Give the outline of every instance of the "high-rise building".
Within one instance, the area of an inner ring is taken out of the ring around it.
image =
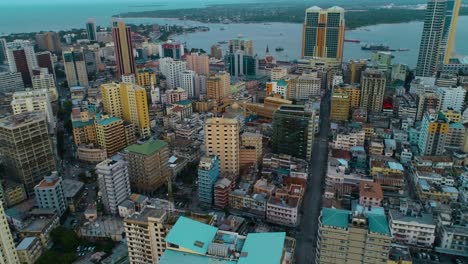
[[[208,75],[209,73],[209,59],[208,55],[204,54],[200,54],[195,53],[191,54],[188,54],[185,59],[186,59],[188,69],[193,71],[198,74],[203,74]]]
[[[231,53],[226,57],[228,57],[229,67],[229,71],[231,75],[236,77],[247,76],[255,77],[257,73],[258,69],[258,59],[256,56],[246,55],[244,50],[237,50],[233,53]]]
[[[447,0],[446,2],[445,19],[443,32],[442,37],[441,49],[440,54],[440,59],[443,64],[448,64],[451,57],[455,42],[457,22],[458,22],[458,18],[462,0]]]
[[[88,19],[86,23],[86,28],[87,36],[88,40],[93,42],[97,41],[96,23],[96,20],[94,19]]]
[[[180,87],[180,74],[188,69],[185,61],[175,61],[171,58],[163,58],[159,60],[159,65],[161,73],[166,77],[166,83],[167,87],[172,89],[173,88]]]
[[[150,129],[149,116],[146,91],[145,89],[135,84],[122,82],[121,84],[111,83],[101,85],[101,91],[104,110],[106,113],[115,117],[119,117],[126,121],[131,123],[138,127],[140,136],[147,136],[151,133]]]
[[[458,112],[461,112],[465,103],[466,89],[460,86],[455,88],[449,87],[441,87],[437,88],[436,93],[439,96],[440,100],[440,110],[444,111],[450,109],[452,109]]]
[[[46,118],[42,112],[29,112],[21,114],[9,116],[0,120],[0,148],[5,164],[8,175],[18,180],[24,184],[28,195],[34,194],[34,186],[41,181],[43,177],[48,175],[56,169],[51,140],[48,133]]]
[[[0,72],[0,92],[5,92],[10,93],[12,92],[24,90],[25,86],[24,85],[22,76],[20,72]]]
[[[190,70],[185,70],[187,71],[183,71],[180,75],[180,87],[186,91],[187,91],[188,96],[189,98],[193,98],[195,95],[195,78],[196,74],[194,71]]]
[[[258,133],[244,132],[241,136],[241,145],[245,147],[251,147],[255,148],[256,156],[257,161],[260,162],[263,157],[263,138],[262,134]]]
[[[31,83],[32,70],[38,66],[37,59],[35,54],[33,45],[29,41],[25,40],[16,40],[13,42],[7,43],[7,58],[9,66],[10,72],[19,72],[21,73],[24,85],[30,87]]]
[[[424,113],[431,109],[436,110],[434,111],[439,111],[440,109],[441,100],[439,95],[437,93],[427,91],[429,92],[421,93],[418,96],[418,107],[417,109],[416,120],[420,121],[422,118]]]
[[[20,263],[15,246],[9,225],[4,211],[3,202],[0,201],[0,262],[3,264],[18,264]]]
[[[46,50],[55,53],[59,53],[61,50],[61,46],[60,39],[59,35],[55,32],[46,32],[42,33],[36,34],[35,38],[39,49],[44,50]]]
[[[350,99],[348,94],[345,90],[338,87],[334,87],[332,92],[331,99],[331,110],[330,119],[334,121],[347,121],[349,117],[350,109]]]
[[[12,100],[10,104],[15,115],[18,114],[37,111],[41,111],[45,114],[49,127],[49,131],[53,132],[55,128],[55,119],[52,108],[51,102],[48,91],[45,89],[40,90],[32,90],[15,92],[13,95]]]
[[[161,48],[159,53],[162,58],[171,58],[175,60],[180,60],[184,54],[184,49],[183,45],[178,42],[174,42],[173,40],[168,40],[160,46]]]
[[[86,65],[83,52],[79,51],[64,51],[63,54],[65,72],[67,79],[68,87],[81,86],[85,86],[85,87],[89,85],[88,80],[88,73],[87,75]]]
[[[112,156],[123,149],[129,144],[127,140],[127,130],[123,120],[117,117],[111,117],[104,115],[96,115],[95,124],[95,131],[97,144],[102,148],[106,150],[108,158]]]
[[[418,144],[420,155],[442,155],[444,151],[446,145],[446,141],[449,134],[449,122],[442,113],[431,109],[425,113],[422,120]]]
[[[58,176],[58,172],[54,171],[49,175],[44,177],[44,179],[37,184],[34,188],[36,203],[39,208],[48,209],[53,209],[58,216],[62,216],[65,212],[68,205],[64,194],[62,182],[62,178]]]
[[[365,109],[369,112],[381,112],[383,108],[383,101],[385,92],[386,84],[386,77],[384,73],[378,70],[371,70],[369,69],[362,73],[361,82],[361,92],[360,107]]]
[[[129,26],[126,26],[124,22],[120,21],[114,21],[112,31],[113,39],[115,47],[115,54],[117,65],[118,72],[119,76],[126,74],[136,74],[135,59],[134,61],[133,46],[131,36],[131,31]]]
[[[429,77],[435,74],[439,61],[444,27],[446,4],[446,0],[428,0],[423,29],[421,40],[418,59],[415,74],[416,76]]]
[[[164,210],[156,209],[147,207],[142,212],[133,214],[124,219],[124,230],[126,235],[128,251],[128,256],[130,264],[159,263],[159,259],[166,248],[165,238],[169,229],[166,224],[169,216]]]
[[[54,75],[42,72],[41,73],[32,77],[32,86],[34,90],[47,90],[47,91],[49,95],[49,99],[52,101],[56,101],[58,98],[58,94],[57,89],[55,85]]]
[[[151,193],[157,190],[158,188],[167,183],[171,175],[171,171],[168,163],[170,153],[167,142],[151,139],[150,140],[129,146],[124,150],[125,158],[128,162],[129,166],[129,173],[131,189],[135,192]]]
[[[219,44],[215,44],[211,46],[211,49],[210,56],[214,58],[219,60],[223,58],[223,55],[221,46]]]
[[[272,141],[273,153],[285,154],[304,159],[310,160],[312,156],[314,138],[315,114],[313,110],[306,109],[306,107],[302,105],[282,105],[279,109],[274,112],[272,124],[273,130]]]
[[[317,74],[317,72],[312,73],[307,73],[309,74],[304,73],[300,76],[294,76],[288,80],[288,84],[287,99],[303,100],[307,100],[312,97],[316,96],[320,96],[321,94],[322,81]]]
[[[49,74],[52,74],[54,77],[55,79],[55,72],[54,65],[51,52],[47,51],[43,51],[45,52],[40,52],[36,53],[37,63],[38,63],[38,67],[47,69]]]
[[[196,98],[205,97],[207,92],[207,76],[205,75],[196,75],[195,78],[195,82],[194,97]]]
[[[6,47],[7,49],[7,43],[5,39],[4,38],[0,38],[0,64],[4,64],[7,63],[7,52]]]
[[[102,194],[102,199],[106,212],[113,214],[118,214],[118,205],[129,198],[131,194],[130,186],[128,168],[127,162],[120,156],[116,155],[109,159],[107,159],[96,165],[96,173],[98,177],[98,181],[99,189]]]
[[[204,129],[205,131],[205,139],[206,155],[217,155],[220,160],[220,173],[231,173],[238,176],[239,170],[239,156],[240,140],[239,135],[240,125],[238,119],[220,118],[211,118],[206,120]]]
[[[316,263],[379,263],[383,264],[387,263],[392,239],[387,218],[382,207],[369,209],[358,205],[359,211],[353,212],[346,210],[330,208],[323,208],[319,220],[319,226],[317,242],[317,248]]]
[[[244,56],[254,56],[254,54],[253,41],[248,39],[240,38],[236,38],[238,39],[231,39],[229,42],[229,53],[233,54],[237,52],[238,51],[243,51]]]
[[[345,77],[345,82],[351,84],[361,83],[361,76],[367,65],[367,60],[350,60],[350,61],[347,65]]]
[[[210,99],[214,99],[218,101],[219,101],[230,94],[230,77],[229,73],[225,72],[220,72],[209,76],[207,80],[207,98]]]
[[[218,157],[213,155],[214,156],[206,156],[201,158],[198,168],[198,193],[199,201],[205,204],[209,205],[213,205],[214,191],[214,185],[219,177],[220,175],[220,162]]]
[[[137,79],[137,84],[143,87],[150,87],[151,85],[155,85],[157,80],[156,81],[156,76],[155,72],[151,69],[147,68],[143,68],[145,69],[140,69],[138,70]]]
[[[303,30],[302,58],[311,58],[315,57],[332,59],[336,59],[336,61],[341,62],[343,57],[344,38],[345,28],[345,11],[343,8],[335,6],[328,9],[322,9],[316,6],[306,9]]]

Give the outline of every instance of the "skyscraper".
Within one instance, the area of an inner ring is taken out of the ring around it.
[[[314,137],[315,113],[309,110],[303,105],[282,105],[279,109],[274,112],[272,124],[273,131],[272,140],[273,153],[286,154],[291,155],[298,158],[310,160],[312,156],[312,152]]]
[[[207,155],[215,155],[219,156],[220,162],[220,173],[231,173],[237,175],[239,172],[239,153],[240,143],[239,132],[240,126],[237,119],[221,118],[211,118],[205,121],[205,146]]]
[[[171,58],[175,60],[180,60],[184,54],[184,49],[183,45],[178,42],[175,42],[171,40],[168,40],[160,46],[160,56],[166,58]]]
[[[99,189],[102,194],[103,203],[106,211],[111,214],[118,214],[118,205],[127,199],[131,194],[128,170],[128,163],[120,156],[117,155],[109,159],[103,161],[96,166],[96,173],[98,176]]]
[[[89,85],[88,81],[88,77],[86,67],[86,65],[83,52],[79,51],[64,51],[63,54],[65,72],[67,79],[68,85],[69,87],[80,86],[87,86]]]
[[[456,28],[460,9],[461,5],[461,0],[447,0],[446,2],[445,19],[443,33],[442,37],[441,50],[440,54],[442,63],[444,64],[448,64],[453,50],[456,34]]]
[[[306,9],[303,30],[302,58],[310,58],[314,57],[335,59],[339,62],[341,62],[343,57],[344,35],[345,31],[345,11],[343,8],[335,6],[328,9],[322,9],[316,6]]]
[[[425,113],[422,120],[418,144],[420,155],[442,155],[444,151],[446,143],[447,138],[449,134],[449,123],[443,114],[432,109],[431,109]]]
[[[38,67],[42,68],[46,68],[48,69],[48,73],[54,75],[54,79],[55,77],[55,71],[53,62],[51,54],[51,52],[47,51],[42,52],[36,53],[37,63],[38,63]]]
[[[187,91],[188,95],[189,98],[193,98],[195,95],[195,78],[196,74],[194,71],[190,70],[185,70],[187,71],[183,71],[180,75],[180,83],[181,81],[180,87],[186,91]]]
[[[32,70],[38,66],[37,59],[35,54],[33,45],[29,41],[25,40],[16,40],[7,44],[7,58],[10,70],[10,72],[20,72],[22,76],[24,85],[28,87],[31,83]]]
[[[7,53],[6,49],[7,45],[6,40],[4,38],[0,38],[0,64],[3,64],[7,62]]]
[[[115,47],[115,51],[117,66],[118,71],[119,75],[130,74],[135,74],[136,70],[134,58],[133,53],[133,48],[131,36],[131,31],[129,26],[126,26],[124,22],[120,21],[114,21],[112,31],[113,38]]]
[[[87,37],[89,41],[97,41],[96,24],[96,20],[94,19],[88,19],[86,23],[86,25]]]
[[[436,72],[440,54],[444,27],[446,4],[446,0],[429,0],[427,6],[421,40],[419,54],[415,74],[417,76],[428,77],[432,76]]]
[[[184,61],[176,61],[171,58],[163,58],[159,60],[159,65],[161,73],[166,77],[166,83],[168,88],[175,88],[180,87],[180,74],[185,71],[187,70],[187,63]]]
[[[12,236],[11,231],[8,224],[3,205],[3,201],[0,201],[0,262],[3,264],[16,264],[20,263]]]
[[[187,66],[188,69],[192,70],[198,74],[203,74],[208,75],[209,73],[209,56],[205,54],[192,53],[194,54],[189,54],[186,56]]]
[[[339,87],[334,87],[332,92],[331,101],[331,110],[330,119],[336,121],[347,121],[349,117],[350,107],[350,101],[349,94],[343,89]]]
[[[35,35],[37,46],[38,44],[39,49],[44,50],[46,50],[55,53],[59,53],[61,50],[61,45],[59,35],[55,32],[47,32],[43,33],[40,33]]]
[[[229,43],[229,53],[233,54],[237,51],[243,51],[245,56],[254,56],[253,40],[246,39],[239,37],[240,38],[230,40]]]
[[[47,129],[47,123],[43,112],[29,112],[16,115],[12,115],[0,120],[0,150],[3,155],[8,175],[20,181],[25,185],[28,195],[34,194],[34,186],[41,181],[43,177],[48,175],[55,170],[55,163],[51,141]]]
[[[198,169],[198,191],[199,201],[208,205],[212,205],[214,196],[214,185],[219,177],[220,175],[220,162],[218,156],[212,156],[208,157],[202,157],[199,164]]]
[[[219,73],[211,75],[207,80],[207,98],[210,99],[214,99],[218,101],[219,101],[225,97],[230,93],[230,77],[229,73],[225,72],[219,72]]]
[[[369,70],[364,71],[361,78],[361,92],[360,107],[364,108],[369,112],[381,112],[383,107],[383,102],[386,85],[386,78],[384,73],[378,70]]]
[[[229,63],[229,71],[231,75],[236,77],[247,76],[256,76],[258,67],[258,60],[256,56],[246,55],[245,51],[237,50],[233,52],[235,53],[231,53],[227,56]]]

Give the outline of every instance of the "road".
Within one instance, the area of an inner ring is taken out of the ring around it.
[[[302,264],[306,264],[315,263],[316,247],[318,220],[320,213],[322,201],[323,184],[327,167],[328,151],[328,137],[330,130],[330,94],[328,91],[322,100],[321,107],[320,118],[321,118],[319,135],[316,136],[314,146],[313,155],[309,166],[310,170],[309,179],[307,183],[307,187],[303,202],[303,213],[301,221],[300,228],[297,233],[296,238],[297,245],[295,250],[296,254],[295,263]]]

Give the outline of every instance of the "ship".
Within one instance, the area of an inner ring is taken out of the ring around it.
[[[221,27],[220,30],[222,30],[222,31],[227,29],[225,27]]]
[[[278,52],[284,51],[284,48],[282,47],[277,47],[274,49]]]
[[[355,39],[346,39],[343,41],[348,42],[355,43],[359,43],[362,41]]]
[[[218,44],[226,44],[229,42],[225,41],[218,41]]]
[[[381,44],[377,45],[371,44],[367,44],[362,46],[361,47],[362,50],[377,51],[395,51],[395,49],[391,49],[389,46]]]
[[[408,51],[411,49],[405,48],[400,48],[397,50],[402,52],[404,51]]]

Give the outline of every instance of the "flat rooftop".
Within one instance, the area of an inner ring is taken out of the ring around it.
[[[8,129],[13,129],[33,123],[39,122],[45,120],[45,116],[43,112],[41,111],[37,111],[35,112],[31,112],[23,113],[15,115],[10,115],[2,119],[0,119],[0,127],[2,127]]]
[[[162,149],[168,145],[165,141],[152,139],[140,144],[134,144],[129,146],[124,150],[126,151],[142,155],[149,156]]]
[[[149,217],[153,217],[158,218],[162,217],[165,213],[165,211],[163,210],[152,208],[145,208],[142,212],[136,213],[133,214],[124,219],[126,220],[125,221],[147,222]]]

